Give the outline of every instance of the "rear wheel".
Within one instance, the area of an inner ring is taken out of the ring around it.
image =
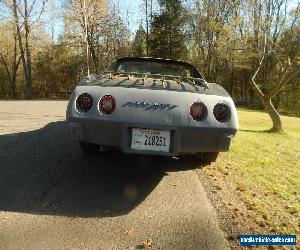
[[[80,141],[79,144],[81,148],[82,151],[87,154],[95,154],[99,152],[99,145],[91,143]]]
[[[219,152],[205,152],[203,153],[196,153],[196,159],[199,159],[204,165],[208,165],[212,163],[213,162],[215,162],[218,156]]]
[[[204,153],[203,154],[203,163],[208,165],[209,164],[216,161],[217,158],[219,154],[219,152],[206,152]]]

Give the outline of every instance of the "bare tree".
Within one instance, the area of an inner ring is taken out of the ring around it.
[[[120,16],[120,9],[116,3],[109,5],[109,0],[67,0],[67,7],[65,11],[65,16],[72,24],[79,42],[81,45],[81,54],[85,57],[90,57],[91,65],[94,73],[99,74],[115,57],[130,53],[129,46],[129,32]],[[86,56],[86,39],[87,39],[89,54]]]
[[[24,75],[26,86],[26,94],[27,98],[32,98],[32,64],[31,53],[30,38],[32,29],[32,25],[36,22],[38,22],[44,10],[44,7],[47,0],[42,0],[42,4],[40,10],[36,13],[32,13],[37,10],[35,10],[35,5],[38,1],[34,1],[30,5],[27,0],[17,2],[17,0],[12,0],[12,4],[6,4],[12,9],[13,15],[13,20],[15,24],[21,58],[23,66]],[[31,21],[30,18],[34,16],[37,17],[35,21]],[[20,22],[20,16],[23,19]]]
[[[282,132],[283,128],[280,116],[278,112],[275,108],[272,102],[272,98],[276,96],[300,71],[300,66],[298,62],[298,58],[299,54],[293,55],[292,59],[288,52],[278,42],[278,38],[281,34],[283,41],[288,34],[282,34],[282,28],[286,23],[286,19],[287,7],[286,0],[268,0],[267,5],[266,13],[264,19],[259,21],[261,28],[263,31],[263,40],[261,56],[258,65],[251,78],[250,84],[268,113],[272,121],[273,125],[271,130],[275,132]],[[265,76],[264,77],[266,80],[266,74],[274,76],[276,69],[276,65],[279,65],[280,71],[277,79],[273,79],[277,82],[274,87],[265,94],[256,82],[256,78],[264,65],[265,69],[268,65],[263,63],[269,61],[269,69],[264,71]],[[292,31],[299,16],[300,1],[299,1],[290,26],[289,30]],[[255,40],[259,40],[258,34]],[[275,26],[272,26],[272,22],[274,22]],[[295,46],[300,46],[300,43]],[[260,47],[257,44],[256,47]],[[267,56],[272,55],[274,56]]]
[[[8,60],[4,54],[0,50],[0,60],[4,66],[7,74],[11,89],[11,98],[15,99],[17,98],[16,89],[17,73],[19,65],[21,58],[18,54],[17,43],[17,37],[15,27],[13,27],[13,53],[12,57],[11,70],[10,68]]]
[[[99,75],[99,68],[100,70],[99,61],[99,48],[98,46],[102,36],[105,31],[106,25],[108,21],[108,14],[106,11],[108,8],[108,0],[98,0],[100,1],[92,0],[81,0],[77,1],[73,0],[67,0],[68,8],[65,13],[66,17],[70,20],[73,20],[74,24],[79,26],[80,32],[78,32],[81,38],[81,42],[89,47],[83,46],[85,52],[90,51],[86,55],[87,62],[90,56],[93,67],[95,73]]]
[[[142,5],[145,16],[145,25],[146,47],[146,56],[149,56],[149,52],[150,34],[151,24],[153,20],[153,0],[143,0],[143,4]]]

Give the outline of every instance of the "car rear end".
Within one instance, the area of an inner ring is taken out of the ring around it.
[[[89,85],[77,86],[70,98],[67,111],[67,119],[70,123],[72,138],[78,141],[109,147],[120,148],[124,153],[159,155],[174,156],[180,154],[187,154],[201,152],[217,152],[229,150],[230,143],[238,128],[237,115],[232,99],[227,95],[215,95],[213,91],[205,92],[176,91],[159,88],[109,86]]]

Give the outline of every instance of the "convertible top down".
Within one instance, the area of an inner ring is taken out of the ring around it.
[[[207,83],[198,70],[192,65],[186,62],[172,60],[149,58],[134,58],[127,57],[115,60],[101,76],[90,75],[78,83],[69,100],[67,111],[67,118],[71,126],[71,133],[73,140],[79,141],[82,150],[87,153],[91,153],[110,148],[117,148],[126,153],[174,156],[181,154],[191,154],[200,153],[208,162],[216,159],[218,152],[229,150],[231,140],[238,130],[237,112],[232,99],[222,87],[214,83]]]

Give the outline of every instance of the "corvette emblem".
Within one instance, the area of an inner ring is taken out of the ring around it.
[[[123,107],[136,108],[142,108],[146,110],[172,110],[176,108],[177,106],[178,105],[166,104],[157,103],[143,102],[128,102],[124,104]]]

